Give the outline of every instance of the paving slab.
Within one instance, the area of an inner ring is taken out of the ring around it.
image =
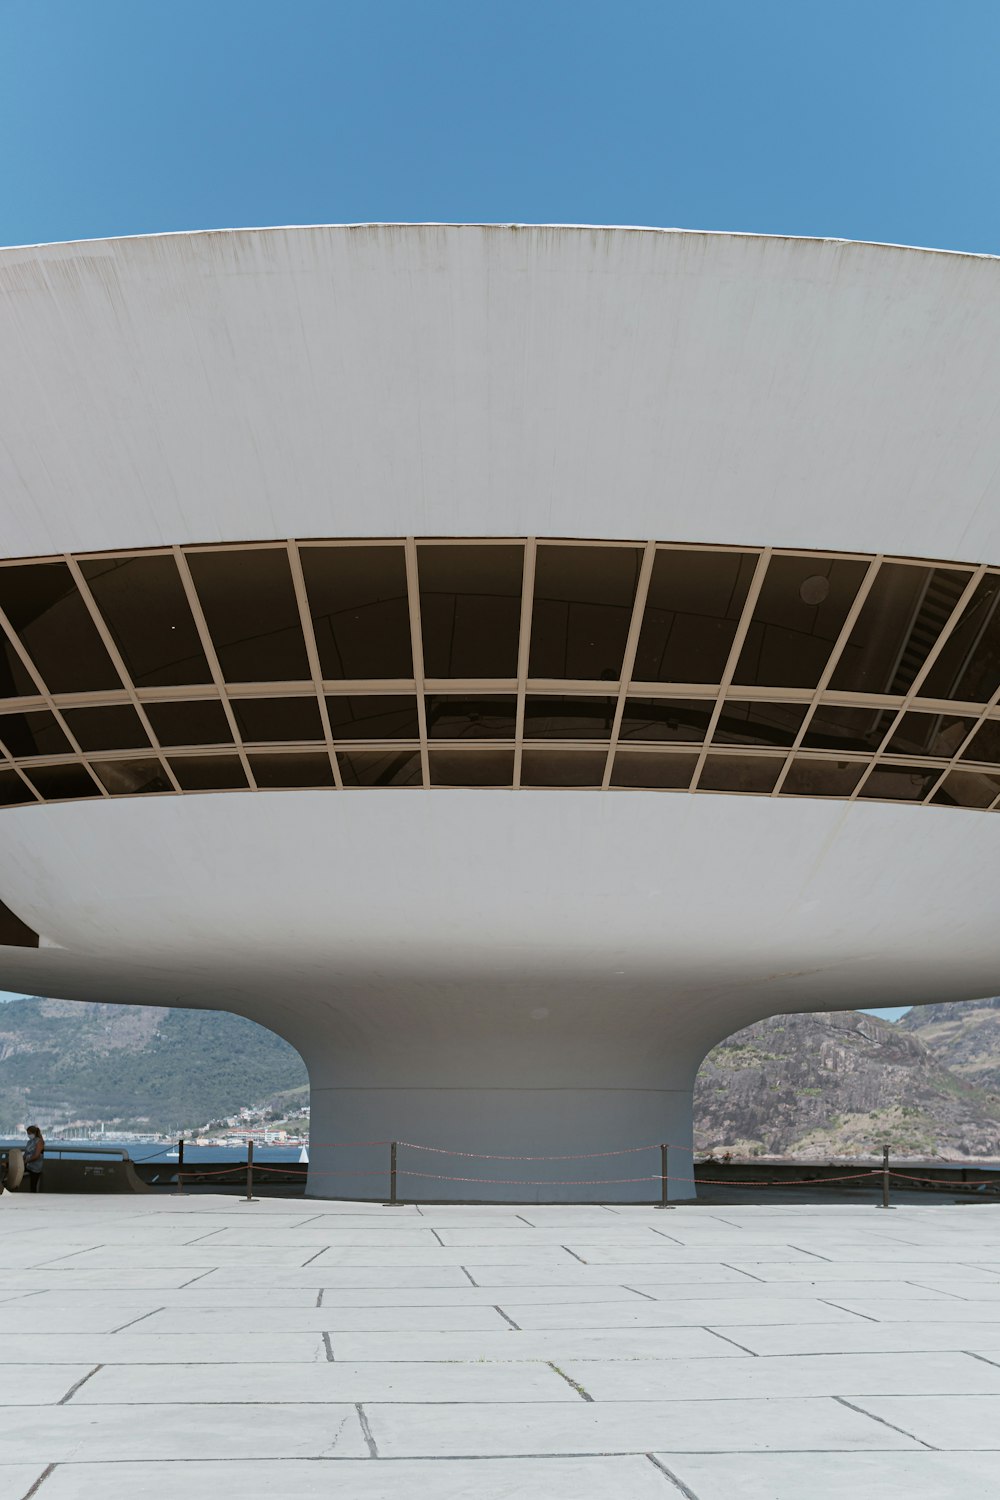
[[[576,1307],[523,1305],[512,1295],[501,1304],[505,1313],[520,1327],[531,1330],[546,1329],[628,1326],[661,1327],[702,1326],[724,1327],[744,1324],[851,1323],[858,1321],[858,1314],[818,1299],[796,1298],[732,1297],[716,1301],[704,1298],[589,1305]],[[950,1309],[953,1304],[947,1301],[944,1305]]]
[[[62,1400],[74,1385],[88,1376],[93,1368],[91,1364],[66,1364],[49,1363],[20,1367],[0,1367],[0,1406],[27,1406],[55,1404]]]
[[[979,1284],[1000,1283],[1000,1272],[958,1262],[929,1263],[925,1261],[915,1263],[906,1258],[872,1262],[845,1262],[841,1259],[824,1262],[812,1258],[807,1261],[788,1263],[755,1263],[746,1267],[746,1271],[767,1282],[823,1281],[894,1282],[898,1280],[917,1280],[927,1284],[939,1280],[973,1281]],[[730,1263],[738,1268],[744,1268],[739,1256],[729,1257]]]
[[[32,1487],[40,1482],[46,1467],[40,1464],[0,1464],[0,1500],[22,1500],[32,1491]]]
[[[967,1350],[986,1353],[1000,1349],[1000,1327],[995,1324],[982,1325],[948,1322],[937,1324],[883,1322],[859,1319],[855,1324],[744,1325],[724,1332],[754,1354],[766,1356],[781,1354],[805,1355],[844,1352],[925,1352]]]
[[[19,1411],[17,1423],[4,1432],[4,1452],[13,1462],[36,1461],[47,1463],[128,1460],[167,1460],[177,1455],[180,1446],[187,1457],[208,1459],[342,1456],[364,1458],[369,1452],[357,1410],[353,1405],[214,1406],[201,1408],[174,1404],[143,1407],[139,1421],[134,1405],[100,1407],[73,1404]]]
[[[228,1335],[187,1335],[157,1336],[128,1331],[112,1335],[86,1334],[4,1335],[0,1330],[0,1367],[9,1364],[85,1363],[89,1366],[107,1364],[217,1362],[307,1362],[326,1359],[322,1336],[317,1333],[247,1333]]]
[[[255,1307],[233,1308],[162,1309],[148,1318],[143,1333],[172,1335],[256,1332],[391,1331],[402,1333],[425,1331],[504,1331],[509,1324],[493,1305],[465,1307],[432,1306],[428,1307],[398,1306],[386,1308],[330,1305],[326,1303],[319,1307],[286,1309],[272,1306],[265,1302]],[[652,1305],[636,1303],[640,1309]]]
[[[773,1398],[836,1396],[853,1397],[861,1393],[912,1395],[975,1394],[1000,1394],[1000,1370],[968,1353],[866,1354],[760,1358],[749,1362],[739,1360],[607,1361],[569,1361],[559,1366],[563,1373],[582,1387],[595,1401],[693,1399],[728,1401],[738,1397]],[[92,1390],[94,1380],[85,1389]]]
[[[737,1474],[731,1458],[712,1455],[656,1455],[696,1500],[802,1500],[996,1500],[1000,1492],[996,1455],[981,1453],[864,1453],[842,1454],[826,1452],[822,1455],[780,1453],[741,1455]],[[670,1500],[669,1490],[661,1500]]]
[[[904,1449],[920,1447],[918,1441],[831,1399],[767,1401],[731,1400],[720,1406],[713,1402],[659,1401],[601,1403],[580,1401],[574,1405],[468,1405],[457,1408],[428,1405],[370,1405],[365,1408],[377,1451],[384,1457],[496,1455],[630,1451],[689,1451],[748,1452],[771,1449]]]
[[[522,1331],[508,1330],[503,1333],[339,1333],[330,1336],[336,1358],[353,1361],[380,1360],[556,1360],[598,1357],[618,1359],[726,1358],[740,1352],[723,1337],[701,1328],[565,1329]]]
[[[436,1462],[432,1460],[401,1461],[385,1464],[347,1460],[263,1462],[229,1461],[224,1465],[189,1462],[160,1463],[72,1464],[58,1466],[46,1481],[44,1500],[179,1500],[217,1500],[220,1485],[242,1500],[286,1500],[328,1500],[335,1494],[350,1500],[471,1500],[595,1500],[670,1500],[678,1494],[644,1455],[586,1456]],[[24,1491],[4,1491],[0,1477],[0,1500],[21,1500]]]
[[[936,1449],[989,1450],[996,1452],[995,1471],[998,1493],[1000,1493],[1000,1395],[957,1395],[931,1396],[859,1396],[856,1405]]]
[[[273,1364],[195,1364],[178,1367],[142,1366],[107,1366],[92,1376],[73,1398],[73,1404],[160,1404],[180,1401],[186,1404],[287,1404],[346,1402],[508,1402],[543,1401],[564,1403],[575,1398],[564,1377],[546,1363],[490,1364],[486,1363],[382,1362],[359,1364],[341,1361],[290,1366]],[[1000,1389],[1000,1372],[997,1368],[995,1385],[982,1381],[977,1389]]]

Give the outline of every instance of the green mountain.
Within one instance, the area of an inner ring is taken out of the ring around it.
[[[71,1123],[115,1121],[120,1127],[172,1132],[235,1113],[242,1106],[258,1105],[277,1095],[306,1090],[306,1072],[299,1054],[278,1036],[245,1019],[226,1012],[112,1005],[30,998],[0,1005],[0,1133],[7,1134],[36,1117],[44,1129]]]

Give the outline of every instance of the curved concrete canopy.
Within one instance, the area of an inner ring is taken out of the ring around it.
[[[307,536],[407,535],[647,538],[873,551],[992,564],[1000,560],[1000,424],[993,395],[1000,369],[1000,277],[996,261],[870,246],[650,231],[433,227],[238,231],[0,253],[0,411],[6,555]],[[719,1036],[772,1011],[969,997],[998,988],[1000,953],[991,896],[1000,867],[1000,824],[987,812],[652,793],[390,791],[259,793],[25,807],[0,813],[5,902],[43,938],[39,950],[0,949],[0,984],[68,996],[232,1007],[282,1032],[304,1052],[314,1087],[313,1139],[399,1138],[486,1152],[601,1151],[663,1139],[690,1144],[690,1086],[701,1055]],[[489,1190],[489,1196],[646,1197],[650,1191],[628,1185]],[[316,1150],[310,1191],[359,1194],[340,1157]],[[468,1188],[425,1185],[425,1196],[486,1196]],[[360,1155],[351,1169],[379,1171],[382,1157]]]
[[[857,550],[1000,561],[997,448],[1000,437],[1000,273],[995,259],[865,244],[655,230],[431,225],[230,231],[12,249],[0,252],[0,463],[6,555],[294,536],[532,535],[671,539]]]

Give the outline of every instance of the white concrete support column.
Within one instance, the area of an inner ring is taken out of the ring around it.
[[[702,1050],[673,1046],[670,1011],[652,991],[616,993],[599,985],[534,982],[522,985],[470,981],[467,987],[418,984],[365,1006],[348,998],[326,1009],[322,1024],[286,1033],[303,1054],[311,1080],[310,1196],[387,1199],[391,1140],[398,1142],[398,1196],[409,1201],[635,1202],[660,1199],[660,1142],[668,1143],[671,1197],[691,1198],[692,1086]]]

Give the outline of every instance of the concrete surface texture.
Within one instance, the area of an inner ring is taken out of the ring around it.
[[[246,1500],[345,1494],[353,1500],[661,1500],[856,1500],[993,1500],[1000,1491],[1000,1206],[901,1206],[885,1214],[867,1202],[734,1207],[682,1206],[666,1213],[622,1206],[385,1208],[357,1203],[242,1202],[230,1197],[115,1199],[5,1195],[0,1202],[0,1399],[9,1411],[0,1458],[0,1500],[208,1500],[223,1484]]]

